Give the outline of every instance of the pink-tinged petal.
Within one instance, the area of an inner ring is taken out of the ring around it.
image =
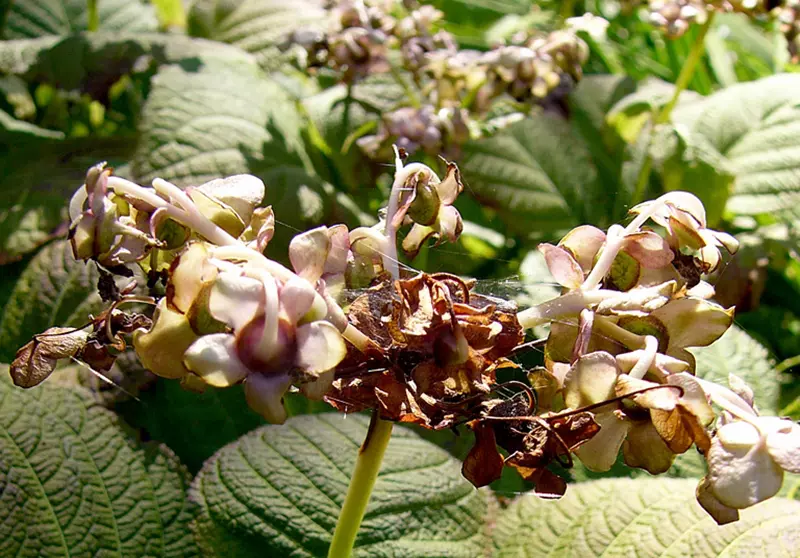
[[[346,352],[346,346],[340,333],[336,327],[326,321],[318,321],[299,326],[296,333],[297,349],[295,360],[295,365],[306,373],[313,376],[334,368],[344,359]]]
[[[787,472],[800,473],[800,425],[790,420],[777,417],[763,417],[758,420],[760,429],[767,432],[767,447],[770,455],[777,465]]]
[[[460,214],[456,208],[452,206],[444,206],[440,208],[435,226],[437,228],[440,239],[445,238],[451,242],[456,242],[463,229],[463,222]]]
[[[291,240],[289,248],[289,258],[295,272],[309,282],[313,284],[322,276],[331,246],[331,242],[328,233],[327,227],[322,226],[297,235]]]
[[[738,509],[743,509],[774,496],[780,490],[783,479],[783,471],[773,460],[765,446],[760,447],[760,434],[755,427],[743,421],[734,421],[721,427],[713,438],[707,456],[709,472],[707,478],[713,495],[724,505]]]
[[[707,427],[715,420],[716,415],[713,409],[709,403],[707,395],[695,377],[690,374],[684,372],[668,376],[667,380],[668,384],[678,386],[684,391],[680,398],[680,404],[699,420],[698,421],[702,426]]]
[[[706,227],[706,214],[705,209],[701,201],[695,195],[688,192],[680,191],[674,191],[663,195],[660,199],[669,205],[681,211],[686,213],[695,219],[703,229]]]
[[[242,174],[213,180],[195,188],[209,197],[230,207],[244,223],[249,223],[252,217],[254,209],[260,205],[265,195],[265,185],[260,179],[252,175]]]
[[[450,205],[455,201],[457,197],[463,190],[463,185],[461,181],[460,172],[455,164],[448,162],[446,174],[443,180],[435,186],[441,203],[445,205]]]
[[[346,225],[335,225],[328,228],[330,243],[330,247],[324,269],[324,274],[342,274],[345,272],[350,248],[349,232]]]
[[[283,398],[292,383],[291,377],[287,374],[268,376],[258,373],[253,373],[248,376],[244,384],[247,404],[255,411],[261,415],[269,422],[273,424],[281,424],[285,422],[287,414],[283,404]]]
[[[650,201],[642,202],[629,210],[629,214],[640,214],[646,212],[650,212],[653,206],[658,206],[649,217],[658,224],[664,227],[668,227],[668,220],[671,213],[671,209],[659,201],[653,200]]]
[[[556,281],[561,285],[571,289],[578,289],[584,280],[584,272],[579,264],[567,250],[547,243],[543,243],[538,245],[538,250],[544,255],[547,266]]]
[[[215,281],[209,296],[209,311],[214,318],[223,322],[230,327],[237,331],[253,320],[254,317],[262,312],[265,299],[263,283],[259,280],[229,272],[221,272]]]
[[[569,251],[581,267],[584,273],[588,273],[593,266],[595,258],[605,242],[606,238],[606,234],[601,230],[593,226],[587,225],[583,225],[573,229],[564,236],[559,243],[558,246]]]
[[[186,351],[183,356],[183,361],[186,367],[199,376],[208,384],[215,387],[227,387],[238,383],[248,375],[249,371],[237,356],[235,348],[235,339],[232,334],[218,333],[203,336],[197,339]]]
[[[671,353],[673,349],[689,347],[707,346],[723,335],[733,322],[734,308],[726,309],[714,303],[705,300],[686,297],[674,300],[651,313],[652,317],[657,318],[666,328],[669,338],[668,349]]]
[[[335,370],[332,369],[320,374],[316,379],[302,383],[299,387],[301,393],[309,399],[316,401],[321,401],[330,389],[334,379],[335,374]]]
[[[651,288],[669,282],[674,282],[682,284],[684,281],[673,265],[657,268],[657,269],[641,267],[639,277],[636,288]]]
[[[698,251],[698,258],[702,265],[701,269],[703,273],[710,273],[717,269],[721,260],[720,250],[712,245],[710,246],[705,246]]]
[[[295,324],[308,313],[314,303],[317,293],[308,281],[299,277],[293,276],[279,288],[280,304],[286,316],[291,323]],[[324,313],[328,310],[324,305]]]
[[[651,231],[647,231],[628,235],[625,239],[625,251],[636,259],[644,268],[658,269],[668,265],[674,260],[674,255],[668,243],[659,235]]]
[[[260,253],[263,253],[274,234],[275,226],[274,214],[271,205],[267,207],[260,207],[255,210],[249,223],[241,235],[239,239],[247,244],[248,247]]]
[[[604,472],[609,470],[615,462],[620,449],[631,425],[630,421],[621,416],[617,411],[596,414],[594,419],[600,427],[600,431],[577,449],[575,453],[582,463],[590,470],[596,472]]]
[[[564,397],[567,407],[574,409],[606,400],[614,396],[614,389],[619,373],[614,357],[605,351],[599,351],[584,355],[574,363],[565,378],[565,390]]]
[[[631,467],[641,468],[654,475],[665,473],[672,465],[675,455],[666,444],[650,421],[636,421],[629,430],[622,447],[625,463]]]
[[[166,297],[169,305],[182,313],[186,313],[206,283],[214,280],[217,275],[217,268],[208,261],[208,250],[205,244],[200,242],[193,243],[174,260],[171,266],[170,280],[167,286]]]

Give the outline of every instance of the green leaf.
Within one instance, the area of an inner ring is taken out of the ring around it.
[[[85,324],[90,313],[97,313],[101,308],[101,301],[96,293],[97,273],[94,265],[74,260],[69,243],[62,240],[48,245],[35,256],[22,274],[0,316],[0,361],[10,362],[17,350],[35,335],[54,325],[65,326],[77,326]]]
[[[197,472],[205,460],[212,456],[217,450],[264,423],[263,419],[248,407],[241,386],[222,389],[207,388],[202,394],[184,390],[177,381],[159,379],[138,394],[139,400],[131,400],[115,406],[128,423],[145,431],[149,438],[164,443],[172,449],[193,474]]]
[[[66,35],[88,29],[88,13],[86,0],[27,0],[23,1],[11,1],[4,19],[0,24],[0,38],[5,39],[31,38],[52,35]],[[99,31],[117,31],[144,32],[158,30],[158,24],[153,7],[143,0],[104,0],[97,3],[99,19]]]
[[[685,109],[679,106],[672,118],[677,124],[686,126],[692,133],[702,136],[720,153],[726,157],[735,176],[732,194],[727,206],[728,211],[738,214],[770,213],[776,216],[790,218],[800,216],[800,84],[800,74],[780,74],[749,83],[741,83],[718,92],[691,107]]]
[[[254,64],[251,56],[237,48],[178,35],[119,32],[108,32],[84,33],[63,37],[48,37],[0,42],[0,72],[20,76],[30,83],[47,83],[62,89],[86,92],[106,103],[109,89],[122,75],[135,72],[135,67],[142,68],[142,57],[147,56],[152,64],[181,64],[190,70],[212,61],[230,64]]]
[[[188,528],[191,517],[185,495],[189,477],[175,457],[163,447],[138,447],[114,414],[94,404],[93,398],[84,392],[44,385],[28,391],[14,387],[9,380],[7,366],[0,369],[0,522],[1,555],[6,556],[169,556],[180,557],[197,555],[197,550]]]
[[[206,463],[193,482],[189,497],[201,507],[194,526],[200,547],[208,554],[232,556],[325,556],[347,488],[356,455],[366,432],[367,418],[359,415],[322,414],[291,419],[283,426],[266,426],[225,447]],[[445,452],[402,427],[396,427],[384,459],[363,524],[356,540],[353,556],[435,557],[480,556],[485,548],[484,522],[487,518],[488,493],[474,489],[460,474],[460,464]]]
[[[461,169],[470,192],[485,205],[497,209],[509,226],[524,234],[538,233],[549,236],[582,223],[603,224],[613,200],[601,186],[587,146],[566,120],[552,114],[543,114],[517,122],[491,137],[469,143],[464,146],[465,157]]]
[[[633,556],[642,557],[720,557],[724,556],[761,557],[794,556],[800,542],[800,502],[778,498],[769,500],[742,512],[740,521],[721,527],[695,502],[696,480],[680,479],[642,479],[599,480],[569,487],[565,496],[558,503],[525,496],[516,499],[499,517],[493,533],[495,555],[499,557],[521,556],[532,557],[599,557],[612,558]]]
[[[308,0],[296,0],[289,2],[278,0],[234,0],[226,2],[220,2],[216,0],[198,0],[192,4],[189,14],[189,34],[195,35],[234,45],[248,52],[254,53],[265,67],[276,68],[280,57],[279,47],[293,30],[306,28],[324,29],[326,25],[326,13],[321,7],[319,3]]]
[[[716,342],[707,347],[690,349],[697,359],[696,373],[700,377],[728,387],[728,374],[735,374],[744,380],[753,390],[756,404],[761,414],[776,414],[779,409],[779,392],[780,384],[778,374],[774,371],[773,362],[766,348],[747,334],[745,331],[734,325]]]
[[[148,182],[157,176],[184,186],[192,184],[198,185],[214,178],[249,172],[250,161],[260,159],[264,144],[273,139],[267,129],[286,107],[286,101],[278,86],[266,80],[253,62],[246,64],[202,64],[196,69],[186,69],[178,65],[164,66],[152,80],[152,90],[143,109],[141,126],[142,137],[132,163],[132,171],[137,181]]]

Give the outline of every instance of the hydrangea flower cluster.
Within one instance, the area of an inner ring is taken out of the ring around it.
[[[378,161],[390,157],[392,144],[396,144],[410,154],[420,149],[432,156],[443,154],[454,158],[459,152],[459,146],[481,133],[481,123],[497,100],[502,99],[515,103],[517,110],[526,111],[545,102],[563,98],[581,77],[583,64],[588,60],[588,46],[570,30],[560,30],[544,35],[517,37],[514,44],[499,45],[487,52],[459,50],[452,35],[436,27],[443,14],[430,5],[408,9],[409,1],[370,2],[363,0],[340,0],[329,4],[330,24],[327,32],[303,30],[293,34],[286,43],[302,46],[307,67],[328,67],[336,71],[342,81],[349,84],[369,74],[392,71],[407,88],[406,78],[413,81],[418,99],[384,114],[375,134],[363,137],[357,143],[367,155]]]
[[[560,497],[567,485],[551,468],[554,462],[568,468],[576,458],[593,471],[609,470],[621,451],[625,464],[657,474],[667,471],[676,456],[695,446],[708,461],[708,473],[698,489],[698,500],[720,524],[737,519],[739,511],[777,493],[784,471],[800,472],[800,427],[791,421],[757,414],[751,390],[733,375],[730,389],[698,378],[690,348],[714,343],[732,323],[733,311],[711,301],[715,289],[703,279],[738,247],[735,238],[708,228],[703,204],[692,194],[674,191],[633,208],[631,222],[603,231],[591,226],[578,226],[557,243],[538,247],[563,294],[554,299],[519,312],[513,302],[473,292],[473,282],[450,274],[401,272],[397,255],[397,231],[407,230],[400,247],[412,257],[425,240],[454,241],[461,233],[462,219],[454,204],[463,187],[457,166],[448,162],[443,178],[425,164],[405,164],[397,151],[394,181],[384,219],[374,227],[321,226],[297,235],[288,246],[289,268],[263,255],[275,229],[272,209],[262,206],[265,185],[253,176],[235,176],[184,189],[158,178],[147,188],[116,176],[103,164],[92,167],[70,203],[70,241],[76,258],[94,262],[104,272],[99,286],[110,307],[82,328],[51,328],[20,349],[11,368],[12,379],[23,388],[43,382],[62,358],[75,358],[106,371],[129,340],[145,368],[194,390],[243,384],[249,406],[275,424],[287,419],[282,397],[291,389],[347,413],[371,408],[383,419],[443,429],[467,423],[475,433],[475,445],[463,463],[463,475],[479,487],[498,478],[505,464],[514,467],[545,497]],[[525,343],[525,329],[550,323],[543,368],[528,371],[529,384],[515,380],[498,383],[497,370],[519,367],[513,356]],[[150,277],[150,293],[141,295],[131,278],[136,265]],[[127,303],[150,304],[155,311],[122,310]]]

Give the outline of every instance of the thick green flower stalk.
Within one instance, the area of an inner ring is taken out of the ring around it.
[[[60,359],[74,358],[105,371],[130,340],[143,365],[161,377],[179,380],[191,391],[243,384],[248,404],[273,424],[285,421],[284,394],[293,390],[345,412],[372,411],[373,423],[359,457],[331,548],[331,556],[347,556],[353,548],[394,422],[411,422],[436,430],[467,423],[475,433],[475,446],[464,461],[463,474],[478,487],[497,479],[505,465],[514,466],[542,497],[560,497],[567,487],[554,464],[568,468],[576,458],[594,471],[608,471],[621,451],[625,464],[656,474],[666,472],[677,455],[695,446],[708,460],[708,473],[698,489],[698,500],[720,524],[737,519],[739,511],[777,493],[784,471],[800,472],[800,427],[788,420],[758,416],[750,389],[733,375],[728,388],[697,378],[691,348],[711,344],[732,324],[733,310],[713,303],[714,287],[704,280],[738,246],[735,238],[707,227],[704,207],[692,193],[672,192],[632,208],[630,222],[603,230],[587,225],[572,230],[558,243],[538,246],[563,293],[553,300],[519,311],[513,302],[473,292],[473,282],[447,273],[424,274],[399,265],[397,232],[406,231],[399,248],[412,257],[426,240],[453,241],[461,234],[462,220],[453,204],[463,188],[457,166],[448,162],[443,176],[420,162],[405,164],[398,149],[389,204],[376,227],[321,226],[295,236],[288,249],[291,269],[263,255],[275,227],[271,208],[261,206],[266,188],[255,176],[235,176],[184,189],[157,178],[150,189],[115,176],[103,164],[92,168],[70,203],[70,238],[75,258],[94,261],[103,272],[100,288],[110,306],[83,328],[51,328],[20,349],[10,371],[17,386],[32,387],[47,378]],[[525,344],[525,330],[549,323],[544,367],[528,371],[529,382],[497,382],[498,369],[519,367],[513,357]],[[143,295],[131,277],[136,266],[149,278],[149,292]],[[153,312],[129,311],[133,302],[152,305]],[[344,296],[359,289],[354,301]]]

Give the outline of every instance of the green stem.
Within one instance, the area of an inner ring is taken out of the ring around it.
[[[796,356],[785,359],[776,366],[775,371],[779,374],[795,366],[800,365],[800,355],[796,355]]]
[[[379,417],[377,411],[373,411],[372,417],[366,437],[360,449],[345,500],[337,522],[328,554],[328,558],[346,558],[350,556],[376,480],[380,469],[384,454],[392,433],[393,422],[384,420]]]
[[[99,17],[98,13],[97,0],[87,0],[88,22],[88,31],[92,32],[96,32],[99,27]]]
[[[152,0],[155,6],[158,19],[162,28],[167,29],[185,29],[187,25],[187,19],[185,9],[182,0]]]
[[[689,85],[705,50],[705,38],[714,20],[715,12],[711,10],[705,22],[700,29],[675,83],[675,88],[671,99],[663,106],[654,119],[656,125],[669,122],[672,112],[678,101],[681,94]],[[636,205],[643,200],[646,187],[649,182],[653,164],[652,158],[649,152],[650,142],[648,142],[645,159],[638,176],[632,201],[632,205]]]

